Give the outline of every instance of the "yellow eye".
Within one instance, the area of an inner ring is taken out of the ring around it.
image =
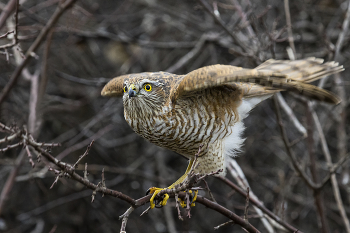
[[[152,88],[151,84],[146,84],[145,86],[144,84],[144,89],[147,91],[151,91],[152,89]]]
[[[123,92],[127,92],[128,88],[127,90],[127,86],[124,86],[123,90],[125,91]]]

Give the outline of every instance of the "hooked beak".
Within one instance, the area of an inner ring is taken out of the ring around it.
[[[129,93],[128,91],[129,97],[129,98],[134,97],[137,95],[136,88],[134,84],[131,84],[129,87]]]

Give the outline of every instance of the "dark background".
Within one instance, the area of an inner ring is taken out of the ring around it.
[[[84,163],[88,162],[89,180],[95,184],[101,180],[101,172],[104,167],[107,187],[124,193],[136,199],[144,196],[147,189],[152,186],[167,187],[185,172],[187,161],[175,153],[156,147],[135,134],[124,120],[122,99],[110,99],[101,97],[100,92],[104,84],[113,77],[123,74],[150,71],[168,71],[179,74],[185,74],[197,68],[213,64],[225,64],[253,68],[269,58],[289,59],[286,50],[289,46],[284,1],[204,0],[211,9],[217,7],[222,22],[232,34],[228,34],[213,18],[198,1],[114,0],[95,1],[81,0],[65,12],[38,49],[16,84],[0,107],[0,122],[10,126],[27,127],[39,142],[59,142],[63,146],[51,149],[51,153],[66,162],[74,163],[94,138],[95,142],[89,154],[80,164],[78,173],[82,174]],[[0,186],[3,194],[9,174],[16,168],[20,168],[0,213],[0,231],[5,232],[118,232],[122,223],[118,218],[130,205],[114,197],[97,195],[91,204],[91,191],[78,182],[63,178],[50,190],[56,175],[47,168],[51,165],[44,158],[38,163],[34,154],[35,167],[33,169],[25,155],[21,166],[15,164],[24,147],[18,147],[0,154]],[[313,192],[294,171],[282,140],[276,119],[273,101],[269,99],[258,106],[245,121],[247,139],[237,161],[245,173],[253,191],[266,207],[295,227],[305,232],[320,232],[320,227]],[[332,76],[325,83],[324,88],[332,91],[343,98],[343,102],[337,106],[315,103],[315,108],[321,123],[334,164],[348,152],[349,117],[349,32],[344,35],[342,46],[336,55],[336,49],[349,1],[333,0],[294,0],[289,2],[293,34],[297,58],[318,57],[327,60],[336,60],[347,69],[336,77]],[[191,210],[192,218],[179,221],[173,201],[164,208],[151,210],[146,216],[138,217],[148,206],[136,209],[130,216],[126,232],[213,232],[215,226],[228,221],[226,217],[199,204]],[[6,50],[0,49],[0,90],[4,87],[25,53],[54,12],[59,0],[40,1],[20,1],[18,20],[18,34],[19,44]],[[305,128],[312,127],[318,180],[322,180],[328,172],[316,127],[307,121],[306,104],[295,95],[283,93],[288,104]],[[207,181],[217,201],[225,207],[242,216],[246,200],[212,176]],[[331,232],[346,232],[335,201],[332,187],[329,181],[321,191],[327,221]],[[347,161],[336,173],[343,204],[348,214],[350,197],[349,166]],[[303,139],[292,148],[303,168],[309,175],[308,139]],[[283,118],[290,142],[303,136],[295,127],[288,116],[283,112]],[[267,232],[251,206],[249,222],[262,232]],[[11,13],[1,30],[0,36],[13,29],[14,19]],[[30,122],[30,104],[36,94],[38,98],[34,121]],[[244,232],[238,225],[221,227],[217,232]],[[1,15],[10,1],[0,0]],[[244,47],[232,39],[233,35],[243,42]],[[0,44],[11,43],[10,39],[2,38]],[[0,132],[0,139],[6,135]],[[33,86],[37,79],[38,87]],[[7,147],[5,142],[0,148]]]

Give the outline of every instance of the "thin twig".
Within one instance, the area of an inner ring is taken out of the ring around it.
[[[72,166],[76,168],[79,162],[86,156],[87,156],[94,142],[94,141],[93,139],[89,145],[88,145],[86,150],[83,155],[79,156],[78,161],[77,159],[76,163]]]
[[[334,59],[335,61],[339,61],[340,51],[343,45],[345,37],[346,36],[349,29],[350,17],[350,0],[349,0],[347,4],[347,9],[345,17],[342,25],[342,29],[340,33],[336,44],[335,51],[335,55]]]
[[[166,70],[166,71],[171,73],[176,71],[183,67],[185,65],[192,59],[199,54],[202,50],[203,46],[204,46],[207,39],[210,38],[210,35],[208,35],[204,34],[200,39],[193,49],[190,51],[179,60],[173,65]]]
[[[150,205],[146,210],[141,213],[140,217],[144,215],[145,214],[147,214],[151,208]]]
[[[306,112],[308,137],[307,147],[309,156],[310,171],[312,179],[316,184],[318,181],[318,174],[316,168],[317,162],[315,153],[314,149],[313,128],[312,118],[311,113],[309,110],[309,106],[306,106]],[[325,233],[329,232],[328,222],[325,215],[325,211],[323,203],[324,203],[323,196],[321,192],[321,190],[314,188],[313,190],[312,188],[314,198],[319,221],[321,222],[321,226],[320,224],[319,227],[320,232],[324,232]]]
[[[8,145],[4,148],[0,148],[0,152],[4,152],[10,149],[12,149],[20,146],[23,145],[23,142],[19,142],[11,145]]]
[[[56,177],[54,181],[50,187],[51,190],[53,188],[56,183],[57,185],[58,180],[60,177],[60,172]],[[49,170],[50,170],[50,169],[49,168]]]
[[[291,109],[286,102],[280,92],[275,94],[276,95],[279,103],[282,108],[289,117],[289,118],[292,122],[298,131],[304,136],[308,135],[307,134],[307,132],[305,128],[299,121],[296,117],[292,110]]]
[[[33,168],[35,167],[35,163],[33,162],[32,155],[31,154],[28,146],[25,146],[25,147],[28,157],[30,163]]]
[[[230,220],[230,221],[223,223],[215,227],[214,226],[214,230],[217,230],[222,227],[228,225],[234,225],[234,221]]]
[[[217,202],[214,197],[208,185],[208,184],[205,179],[202,179],[202,180],[204,183],[208,192],[211,199],[211,201],[216,202]]]
[[[2,139],[0,139],[0,145],[2,143],[9,142],[15,139],[19,136],[21,132],[17,132],[19,133],[16,133],[12,135],[6,137]]]
[[[294,58],[295,60],[296,58],[296,51],[294,43],[293,35],[292,31],[291,18],[289,6],[289,0],[284,0],[284,4],[286,19],[287,26],[288,38],[289,44],[293,52]]]
[[[7,37],[9,34],[14,33],[14,30],[10,31],[9,31],[2,35],[0,35],[0,39]]]
[[[87,163],[85,163],[84,175],[84,179],[87,180],[88,180],[88,173],[87,168],[87,166],[88,168]]]
[[[106,188],[106,185],[104,173],[104,168],[102,169],[101,182],[101,186],[102,188]],[[102,193],[102,197],[104,197],[104,193]]]
[[[244,212],[244,220],[248,221],[248,216],[247,218],[248,214],[249,202],[249,187],[247,187],[246,200],[246,202]]]
[[[124,214],[119,217],[119,219],[122,219],[122,221],[120,233],[126,233],[126,226],[129,216],[134,210],[133,206],[132,208],[131,206]]]
[[[175,199],[176,207],[178,215],[179,220],[183,221],[183,218],[181,214],[179,201],[178,198],[178,193],[175,193]]]
[[[310,187],[312,189],[317,189],[318,187],[308,176],[305,171],[301,168],[297,161],[298,161],[294,153],[290,147],[290,144],[287,135],[286,131],[283,124],[281,114],[278,103],[277,98],[277,97],[273,96],[276,111],[276,115],[278,124],[280,128],[283,141],[285,146],[287,150],[287,153],[291,159],[293,166],[303,180],[304,180],[308,187]]]

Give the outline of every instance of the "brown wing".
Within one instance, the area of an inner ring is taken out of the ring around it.
[[[223,65],[215,65],[201,68],[187,74],[175,87],[171,93],[170,99],[174,102],[181,96],[199,90],[217,86],[228,85],[233,85],[243,90],[244,97],[253,96],[264,95],[284,90],[293,91],[309,97],[315,99],[331,103],[338,104],[341,100],[332,93],[307,83],[321,78],[326,75],[337,73],[344,70],[342,66],[338,66],[338,63],[333,62],[329,62],[322,64],[323,60],[312,58],[307,58],[309,59],[292,61],[269,60],[254,69],[245,69],[238,67]]]
[[[121,76],[114,78],[107,83],[102,90],[101,93],[102,96],[114,97],[123,96],[124,91],[123,90],[123,85],[125,80],[128,79],[130,75],[124,75],[122,76]]]

